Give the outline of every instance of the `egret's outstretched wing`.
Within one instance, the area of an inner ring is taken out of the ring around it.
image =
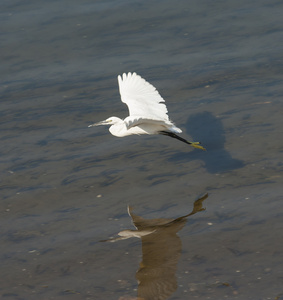
[[[121,95],[121,99],[128,107],[130,116],[141,116],[149,119],[169,121],[166,105],[164,103],[165,101],[160,95],[154,86],[153,86],[145,80],[135,73],[124,73],[122,76],[118,75],[119,90]]]

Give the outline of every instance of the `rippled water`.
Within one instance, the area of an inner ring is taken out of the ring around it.
[[[282,281],[282,166],[283,26],[281,1],[168,1],[31,1],[1,1],[1,80],[0,125],[1,223],[1,299],[136,299],[138,286],[136,275],[143,257],[141,239],[129,239],[112,243],[100,243],[124,229],[133,229],[126,205],[132,205],[137,215],[150,219],[179,217],[191,211],[195,199],[207,192],[206,211],[192,216],[178,234],[182,244],[176,272],[177,290],[167,299],[281,299],[283,294]],[[154,85],[165,99],[170,117],[184,131],[182,137],[202,142],[208,152],[194,150],[181,142],[162,136],[133,136],[120,139],[110,135],[107,128],[87,128],[89,124],[112,116],[127,117],[127,108],[120,101],[116,75],[134,70]]]

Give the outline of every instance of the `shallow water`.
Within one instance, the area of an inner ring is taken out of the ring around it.
[[[2,49],[1,54],[0,150],[1,198],[1,279],[0,296],[5,299],[136,299],[138,284],[135,276],[142,258],[142,244],[138,238],[112,243],[100,243],[124,229],[134,229],[127,213],[127,204],[133,206],[137,214],[146,218],[176,218],[190,212],[195,199],[207,191],[206,211],[190,217],[178,234],[182,244],[176,275],[178,289],[167,299],[282,299],[282,279],[282,115],[283,75],[282,71],[283,45],[282,15],[283,5],[280,1],[179,1],[177,5],[171,1],[49,1],[43,4],[36,1],[2,1],[1,8]],[[203,152],[164,136],[132,136],[121,139],[111,136],[106,128],[87,128],[89,124],[114,115],[125,118],[128,109],[120,102],[116,75],[134,70],[154,85],[165,99],[170,117],[184,131],[182,137],[202,142],[208,152]]]

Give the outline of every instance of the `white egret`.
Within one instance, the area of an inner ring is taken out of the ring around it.
[[[159,134],[166,135],[179,140],[199,149],[206,150],[200,144],[199,142],[190,142],[178,136],[176,133],[182,133],[181,129],[175,126],[173,122],[169,120],[167,113],[167,109],[164,103],[165,101],[160,95],[156,88],[140,76],[135,73],[129,73],[128,74],[124,73],[122,76],[118,76],[119,89],[121,97],[121,101],[127,105],[129,110],[129,116],[123,120],[117,117],[111,117],[105,120],[88,126],[89,127],[101,125],[112,125],[109,129],[111,134],[118,137],[122,137],[134,134],[140,135],[141,134]]]

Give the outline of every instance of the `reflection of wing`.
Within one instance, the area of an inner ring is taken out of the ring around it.
[[[125,74],[125,72],[122,76],[118,75],[119,90],[121,95],[121,99],[128,107],[130,116],[140,116],[156,120],[164,120],[168,121],[167,109],[165,104],[161,102],[165,102],[158,92],[155,87],[135,73],[131,73]]]
[[[130,206],[128,206],[128,214],[131,216],[133,224],[138,230],[141,230],[146,228],[160,226],[165,225],[171,222],[172,221],[174,221],[174,219],[167,219],[163,218],[153,219],[145,219],[137,215],[133,214],[133,208]]]
[[[203,206],[203,202],[208,196],[207,192],[206,194],[205,194],[194,202],[194,206],[192,211],[188,214],[181,217],[179,217],[175,219],[165,219],[161,218],[157,219],[151,219],[151,220],[143,218],[132,213],[133,209],[131,206],[128,206],[128,213],[131,217],[134,225],[138,230],[141,230],[150,227],[161,226],[167,226],[180,221],[188,217],[201,211],[204,211],[205,209]]]
[[[181,252],[181,241],[177,234],[178,231],[183,227],[187,220],[183,220],[168,227],[162,227],[152,234],[142,237],[142,250],[143,258],[139,269],[136,274],[139,285],[138,286],[138,297],[145,300],[155,299],[160,300],[167,299],[177,288],[177,281],[175,276],[177,265]]]
[[[186,218],[201,211],[207,210],[204,208],[202,202],[208,197],[208,193],[206,193],[206,194],[198,199],[194,202],[194,206],[192,212],[188,214],[181,217],[177,218],[167,224],[170,225],[171,223],[178,222]]]
[[[194,202],[194,207],[192,211],[189,215],[192,215],[198,212],[205,210],[205,208],[203,208],[203,204],[202,202],[208,197],[208,193],[207,193],[201,197]]]

